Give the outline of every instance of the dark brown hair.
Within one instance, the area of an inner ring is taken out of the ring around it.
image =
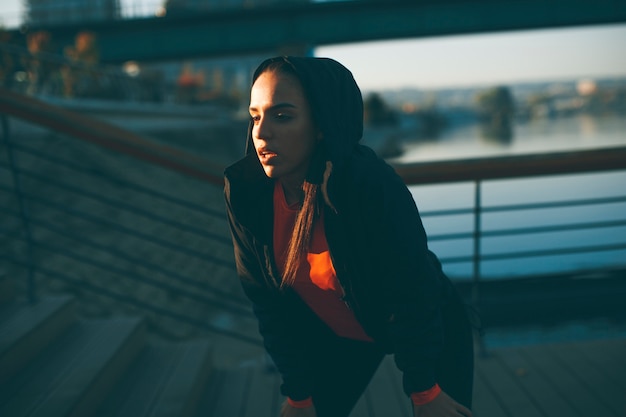
[[[318,219],[320,210],[320,204],[318,200],[318,193],[320,186],[305,179],[302,185],[304,197],[301,208],[299,210],[297,215],[285,258],[281,283],[281,289],[293,285],[301,261],[307,252],[312,238],[314,222]],[[285,59],[278,58],[273,60],[267,61],[266,65],[259,67],[255,73],[254,81],[262,74],[266,72],[271,72],[292,77],[299,82],[303,92],[306,97],[306,91],[297,73],[291,64]],[[314,118],[313,110],[311,116]]]

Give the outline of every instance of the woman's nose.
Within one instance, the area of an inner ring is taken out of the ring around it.
[[[254,130],[255,130],[257,139],[266,140],[270,139],[271,137],[271,131],[270,126],[266,119],[264,118],[260,118],[260,119],[256,121],[256,124]]]

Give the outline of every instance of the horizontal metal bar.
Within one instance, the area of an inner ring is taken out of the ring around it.
[[[117,293],[112,291],[106,287],[95,285],[43,267],[37,266],[36,272],[70,283],[76,286],[113,299],[163,316],[219,334],[230,337],[256,345],[261,345],[262,343],[260,339],[252,337],[211,325],[204,320],[200,320],[180,314],[174,312],[136,299],[125,294]],[[26,263],[11,258],[11,262],[26,266]]]
[[[482,261],[509,259],[550,256],[580,253],[599,252],[606,252],[626,249],[626,243],[620,243],[622,244],[603,245],[555,249],[539,251],[522,251],[505,253],[487,254],[482,254]]]
[[[604,245],[570,248],[565,248],[540,251],[525,251],[491,254],[481,254],[481,262],[496,260],[529,258],[551,256],[566,255],[580,253],[603,252],[608,252],[626,249],[626,243],[621,244]],[[473,263],[473,256],[469,255],[468,256],[442,257],[440,259],[443,264]]]
[[[420,216],[424,218],[425,217],[441,217],[457,215],[466,215],[468,214],[473,215],[475,209],[471,208],[461,208],[457,209],[434,210],[428,211],[420,211]]]
[[[509,229],[504,229],[481,231],[477,234],[481,237],[492,237],[543,233],[556,232],[585,230],[614,227],[626,226],[626,220],[616,220],[613,221],[577,223],[573,223],[551,226],[544,226]],[[477,235],[473,232],[469,231],[462,233],[456,233],[432,235],[428,236],[429,241],[457,240],[474,238]]]
[[[593,198],[587,199],[565,200],[554,202],[539,203],[525,204],[504,205],[492,206],[483,206],[481,212],[485,213],[511,211],[520,211],[540,209],[569,207],[574,206],[597,205],[615,204],[618,203],[626,202],[626,196],[619,196],[615,197]]]
[[[435,235],[428,235],[428,241],[436,241],[453,240],[472,239],[476,236],[474,232],[464,232],[460,233],[441,234]]]
[[[545,226],[531,227],[512,229],[504,229],[481,231],[477,234],[481,237],[488,237],[518,235],[533,234],[541,233],[584,230],[603,228],[626,226],[626,220],[617,220],[614,221],[578,223],[574,223],[551,226]],[[473,231],[445,234],[436,234],[427,236],[429,241],[439,241],[454,240],[471,239],[477,236]]]
[[[466,256],[444,257],[440,257],[440,260],[442,264],[448,264],[469,263],[473,263],[474,259],[473,255],[470,255]]]
[[[119,186],[162,200],[196,211],[219,217],[223,217],[225,212],[177,198],[167,194],[118,178],[91,167],[84,167],[72,161],[57,157],[25,145],[21,143],[17,143],[12,145],[14,149],[60,165],[66,168],[101,179],[117,186]]]
[[[626,202],[626,196],[619,196],[615,197],[610,197],[586,199],[565,200],[554,202],[523,204],[516,204],[492,206],[481,206],[481,213],[505,212],[510,211],[521,211],[552,208],[558,208],[576,206],[597,205],[614,204]],[[443,217],[457,215],[473,214],[473,208],[460,208],[456,209],[436,210],[420,212],[421,217]]]
[[[98,261],[92,258],[86,257],[62,248],[35,240],[32,245],[36,248],[40,248],[55,253],[83,264],[91,266],[127,278],[150,285],[153,287],[176,294],[201,303],[214,304],[232,313],[243,316],[252,316],[251,310],[227,304],[221,301],[201,295],[197,292],[191,291],[162,282],[155,279],[143,276],[132,271]]]
[[[167,270],[157,265],[142,258],[136,258],[123,251],[118,250],[114,247],[102,245],[92,241],[67,232],[67,229],[63,229],[44,221],[30,218],[31,224],[53,232],[59,235],[79,243],[83,246],[89,247],[142,267],[173,279],[177,282],[196,288],[197,291],[207,292],[231,301],[240,305],[248,305],[247,300],[219,289],[206,282],[198,282],[173,271]],[[0,206],[0,211],[8,215],[18,215],[12,212]]]
[[[47,176],[37,174],[30,170],[21,168],[20,175],[31,178],[56,187],[99,202],[119,210],[129,212],[153,221],[199,236],[220,242],[228,246],[233,245],[231,240],[220,235],[216,234],[172,220],[169,218],[157,215],[150,211],[135,207],[122,201],[117,201],[87,190],[55,180]],[[0,168],[6,166],[0,162]]]
[[[166,240],[135,230],[111,221],[107,220],[69,208],[68,206],[53,202],[49,200],[38,197],[28,193],[24,193],[23,196],[27,200],[40,203],[45,204],[47,208],[52,208],[78,218],[97,224],[102,225],[125,234],[150,242],[154,244],[171,250],[174,252],[184,253],[188,255],[209,261],[228,269],[235,270],[235,266],[231,262],[226,262],[209,254],[187,248],[183,248]],[[9,191],[7,187],[0,185],[0,190]]]
[[[594,222],[580,223],[575,223],[551,226],[532,227],[512,229],[506,229],[483,231],[480,234],[481,237],[507,236],[514,235],[519,235],[568,231],[575,231],[593,229],[626,226],[626,220],[617,220],[615,221]]]

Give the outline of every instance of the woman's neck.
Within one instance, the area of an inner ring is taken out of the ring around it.
[[[279,183],[281,183],[287,204],[290,205],[297,203],[301,203],[304,198],[304,193],[302,187],[302,183],[289,183],[282,181]]]

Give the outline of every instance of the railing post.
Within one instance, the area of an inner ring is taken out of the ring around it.
[[[27,295],[28,299],[31,304],[37,302],[36,285],[34,273],[33,240],[28,215],[28,211],[23,198],[21,190],[21,185],[18,170],[13,152],[10,136],[9,120],[7,114],[2,114],[1,117],[3,139],[6,146],[8,162],[12,172],[13,181],[15,193],[18,204],[21,220],[27,243],[27,261],[28,267],[27,290]]]
[[[481,270],[480,265],[481,267],[481,180],[475,180],[474,205],[474,221],[473,244],[473,275],[472,298],[472,302],[477,308],[479,300],[479,287]]]
[[[473,250],[473,281],[471,299],[472,305],[476,313],[480,315],[480,307],[479,309],[480,297],[481,267],[481,229],[482,227],[481,222],[482,210],[481,179],[475,180],[474,205],[474,224],[473,241],[474,245]],[[479,355],[483,357],[487,356],[487,353],[483,338],[482,324],[477,336],[478,338],[478,343]]]

